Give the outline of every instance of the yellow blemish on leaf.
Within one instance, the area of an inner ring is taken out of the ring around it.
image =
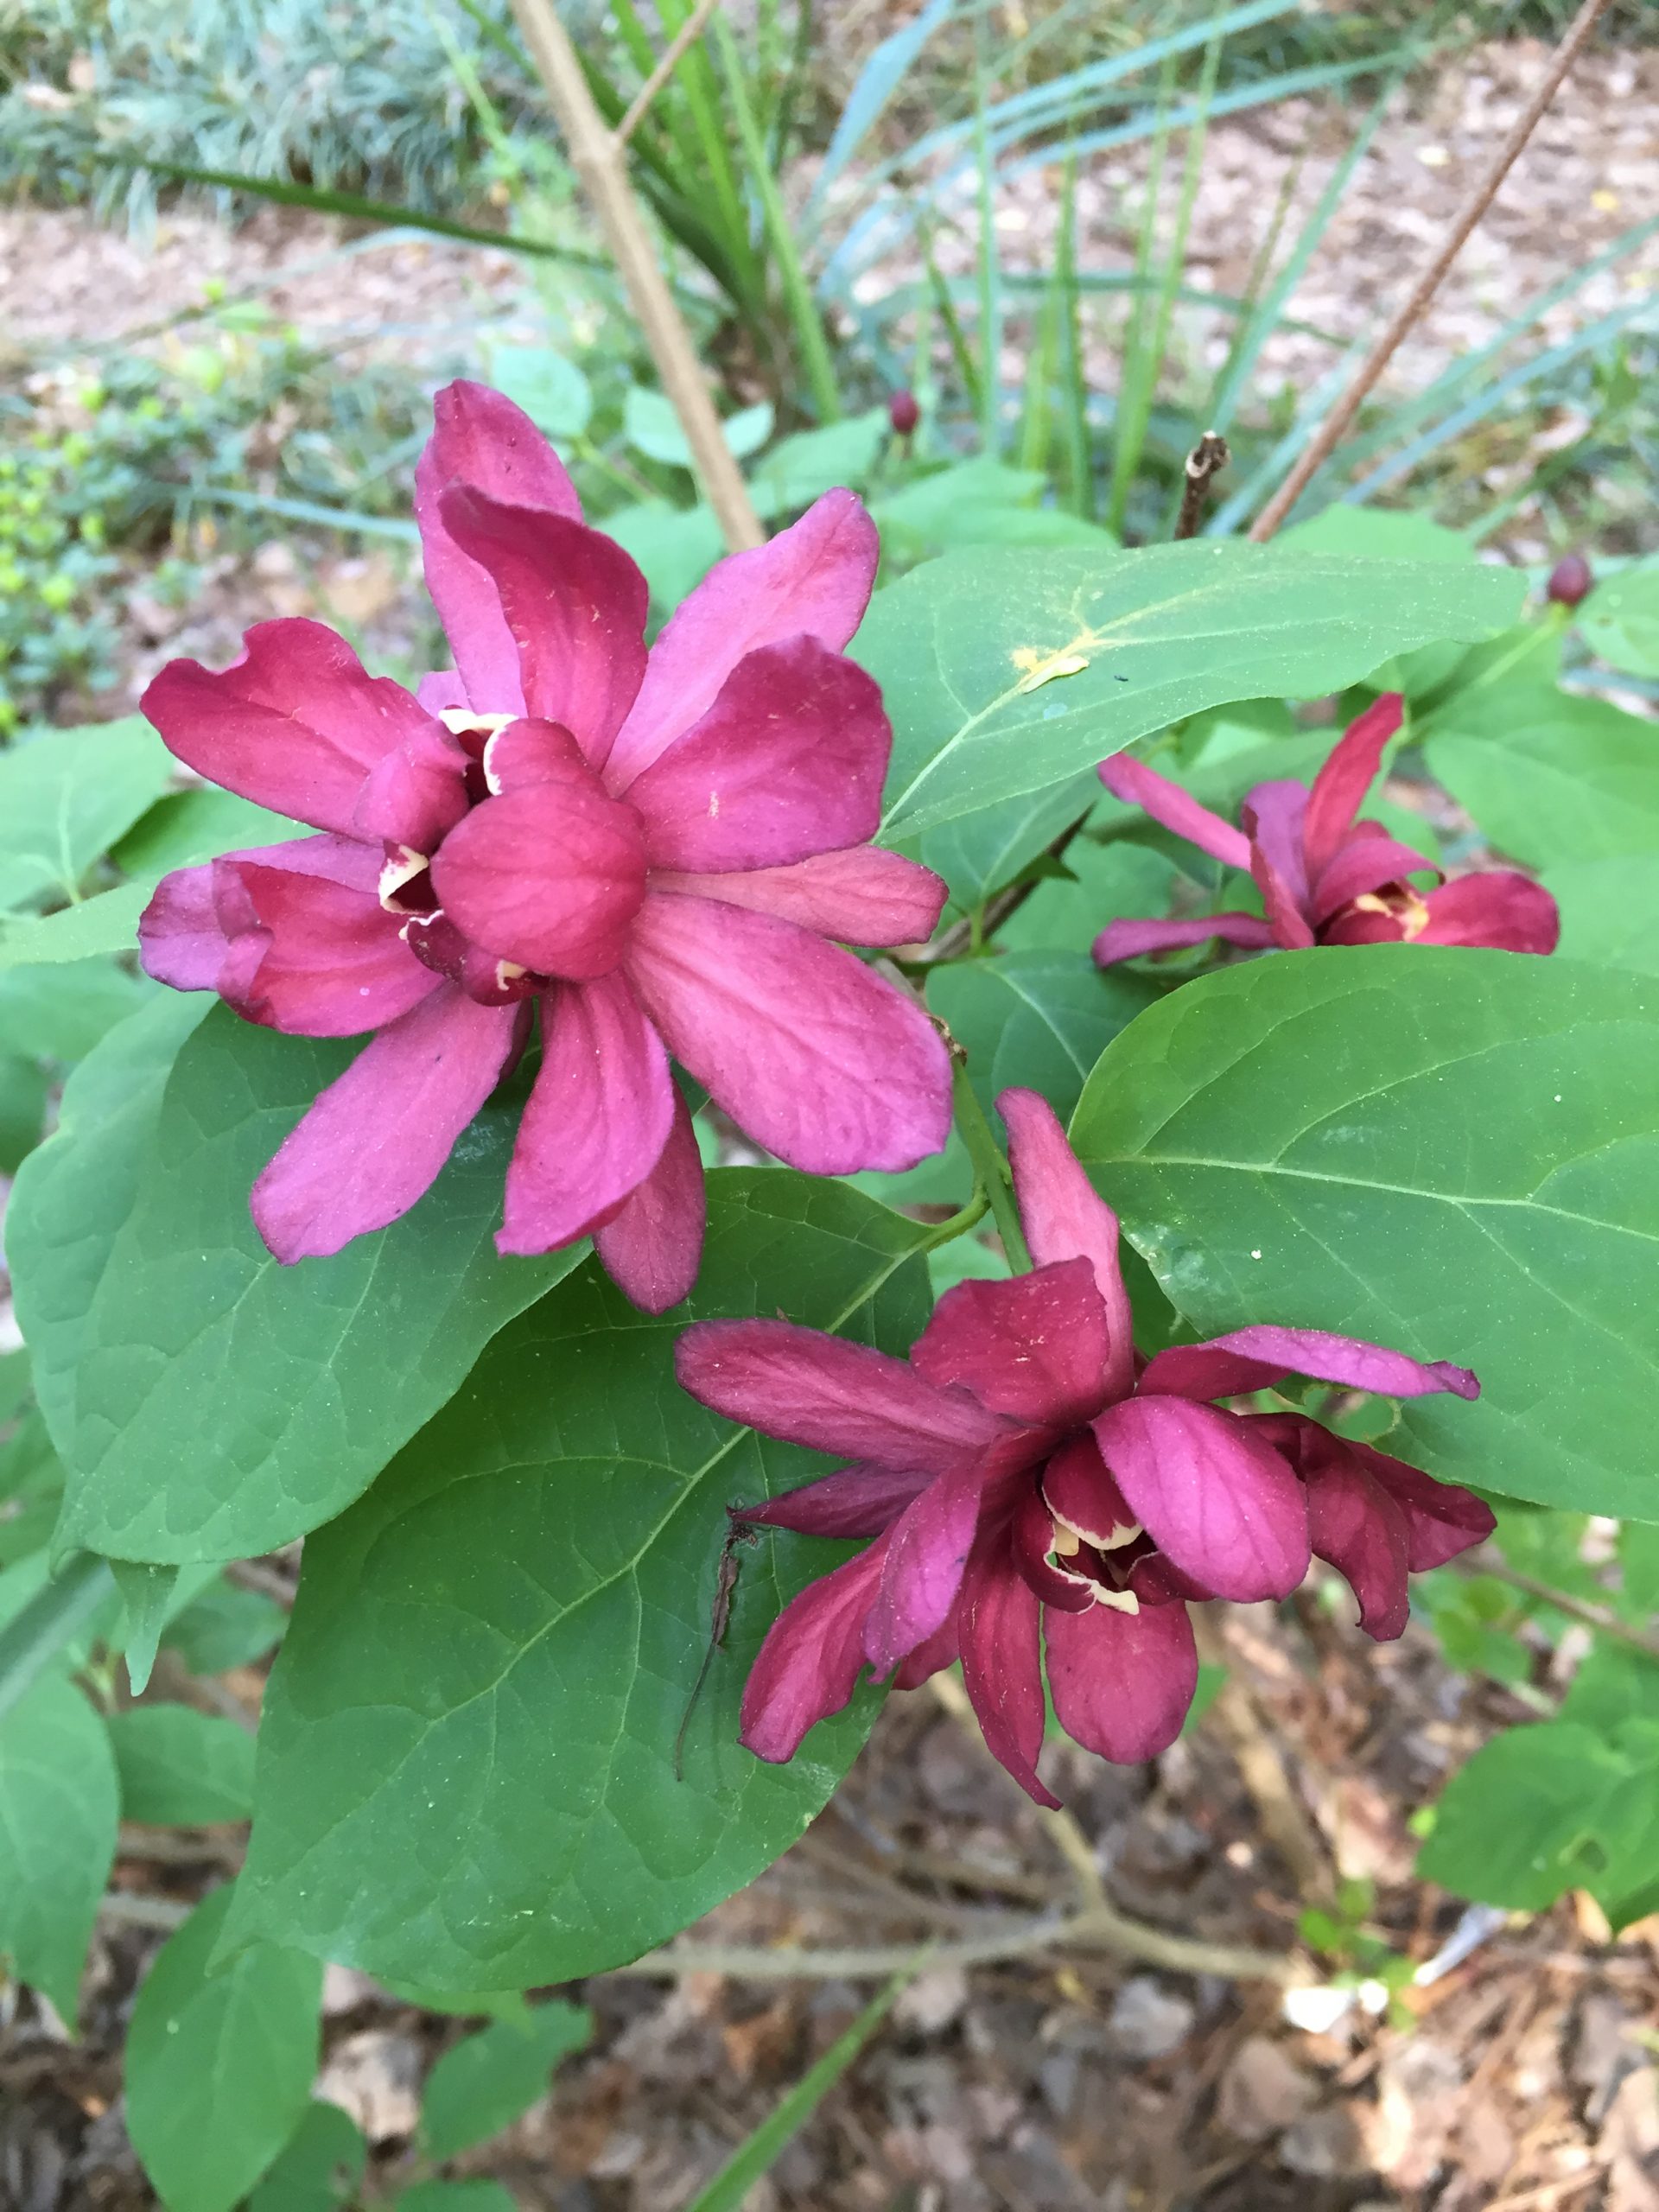
[[[1015,648],[1009,656],[1014,665],[1024,673],[1016,690],[1021,694],[1032,692],[1052,680],[1084,672],[1090,664],[1087,656],[1069,648],[1046,653],[1034,647]]]

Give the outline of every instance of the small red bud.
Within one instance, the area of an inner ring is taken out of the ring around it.
[[[1569,608],[1575,608],[1593,588],[1594,578],[1589,563],[1582,555],[1572,552],[1559,561],[1551,572],[1547,587],[1547,596],[1549,601]]]
[[[906,389],[893,392],[888,402],[888,415],[893,429],[899,437],[908,438],[914,433],[920,421],[920,408],[913,393]]]

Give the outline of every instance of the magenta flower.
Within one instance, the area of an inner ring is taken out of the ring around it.
[[[1113,921],[1096,938],[1093,956],[1103,967],[1144,954],[1198,944],[1216,938],[1249,950],[1402,941],[1549,954],[1559,941],[1560,918],[1554,899],[1532,879],[1509,869],[1474,873],[1421,894],[1407,880],[1413,872],[1439,869],[1375,821],[1355,818],[1403,713],[1402,696],[1394,692],[1380,697],[1352,722],[1309,786],[1291,779],[1259,784],[1247,795],[1238,830],[1149,766],[1120,753],[1100,764],[1098,773],[1112,793],[1231,868],[1250,872],[1260,891],[1266,917],[1232,911],[1183,919]]]
[[[779,1320],[709,1321],[686,1329],[676,1351],[680,1382],[704,1405],[770,1435],[835,1453],[850,1464],[765,1505],[734,1509],[741,1520],[824,1536],[873,1539],[864,1551],[798,1595],[769,1631],[745,1690],[741,1740],[765,1760],[788,1760],[814,1722],[846,1706],[864,1663],[908,1688],[956,1660],[995,1756],[1039,1803],[1057,1802],[1035,1774],[1046,1722],[1040,1651],[1058,1718],[1075,1741],[1113,1761],[1140,1761],[1167,1747],[1185,1718],[1198,1676],[1189,1600],[1280,1599],[1299,1585],[1315,1551],[1351,1579],[1370,1634],[1398,1636],[1405,1620],[1407,1572],[1440,1562],[1491,1533],[1492,1516],[1477,1499],[1296,1415],[1244,1416],[1209,1402],[1274,1386],[1290,1372],[1387,1395],[1478,1395],[1471,1373],[1323,1332],[1256,1325],[1142,1361],[1134,1350],[1114,1212],[1096,1196],[1042,1097],[1018,1089],[1001,1096],[1019,1208],[1036,1269],[1008,1281],[966,1281],[946,1294],[906,1362]]]
[[[842,652],[866,608],[879,553],[874,524],[853,493],[832,491],[768,544],[720,563],[645,651],[646,582],[618,544],[582,523],[576,494],[554,452],[518,408],[484,386],[458,382],[442,392],[416,487],[427,579],[458,664],[410,693],[366,672],[341,638],[306,619],[261,623],[223,674],[175,660],[149,686],[143,708],[177,757],[202,774],[322,834],[175,873],[162,882],[139,928],[147,972],[181,989],[215,989],[245,1018],[293,1034],[375,1036],[309,1110],[253,1185],[254,1221],[280,1261],[328,1253],[400,1217],[423,1193],[540,1019],[543,1053],[507,1174],[501,1251],[539,1254],[592,1232],[604,1265],[635,1302],[658,1312],[683,1296],[696,1274],[703,1219],[702,1173],[671,1054],[758,1144],[809,1173],[901,1170],[944,1147],[950,1123],[949,1059],[925,1013],[840,945],[893,945],[928,936],[945,896],[931,872],[872,844],[892,736],[876,683]]]

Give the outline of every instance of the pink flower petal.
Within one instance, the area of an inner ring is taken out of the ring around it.
[[[228,950],[228,940],[218,918],[213,889],[213,863],[174,871],[162,878],[138,920],[139,965],[154,979],[181,991],[216,990]]]
[[[573,734],[561,724],[524,716],[493,733],[484,745],[480,763],[488,791],[493,795],[506,794],[531,785],[550,783],[575,785],[590,791],[601,789]]]
[[[318,829],[350,833],[365,779],[388,752],[428,735],[435,725],[416,700],[389,678],[370,677],[347,643],[319,622],[292,617],[259,624],[246,632],[242,656],[224,672],[213,673],[193,660],[176,659],[162,669],[143,696],[141,707],[176,757],[215,784]]]
[[[646,677],[609,758],[607,783],[620,792],[709,709],[731,671],[747,654],[784,639],[805,635],[837,652],[848,644],[863,617],[880,555],[875,528],[855,494],[837,489],[823,495],[798,521],[761,547],[721,560],[681,604],[652,647]]]
[[[1046,1711],[1040,1668],[1039,1600],[1015,1567],[1007,1533],[976,1543],[965,1573],[957,1616],[963,1683],[992,1753],[1036,1803],[1052,1808],[1060,1802],[1039,1778],[1035,1765],[1043,1744]]]
[[[893,1676],[893,1687],[902,1691],[918,1688],[931,1676],[956,1664],[959,1657],[957,1621],[954,1613],[932,1637],[927,1639],[906,1656]]]
[[[931,935],[948,896],[947,886],[932,871],[895,853],[874,845],[860,845],[841,851],[821,853],[790,865],[733,873],[653,873],[652,887],[665,893],[685,893],[766,913],[843,944],[882,947],[925,943]]]
[[[756,650],[737,663],[709,710],[626,787],[644,823],[652,866],[680,870],[743,870],[793,863],[825,850],[863,843],[876,832],[892,734],[878,685],[855,662],[804,635]]]
[[[1283,949],[1306,949],[1315,943],[1314,934],[1304,914],[1297,894],[1263,849],[1252,845],[1251,872],[1260,891],[1274,942]],[[1246,812],[1247,823],[1255,819]]]
[[[1339,849],[1314,883],[1308,910],[1308,918],[1317,928],[1356,897],[1379,891],[1391,883],[1402,882],[1413,873],[1428,869],[1438,876],[1440,872],[1425,855],[1387,836],[1357,836]]]
[[[1345,1456],[1309,1480],[1307,1490],[1310,1532],[1313,1552],[1343,1573],[1360,1605],[1360,1628],[1375,1640],[1392,1640],[1403,1633],[1409,1615],[1406,1516],[1385,1491]]]
[[[812,1726],[849,1704],[864,1662],[862,1626],[881,1573],[886,1540],[879,1540],[868,1550],[809,1586],[786,1607],[768,1632],[749,1675],[742,1698],[741,1742],[767,1763],[781,1764],[791,1758]]]
[[[744,1506],[737,1515],[743,1521],[828,1538],[869,1538],[882,1534],[936,1478],[929,1472],[896,1471],[873,1462],[860,1462],[799,1487],[758,1506]]]
[[[561,461],[526,414],[504,396],[473,381],[460,380],[442,390],[435,399],[435,428],[416,472],[415,511],[422,537],[427,586],[454,650],[463,688],[442,705],[470,704],[480,712],[518,712],[524,706],[517,648],[491,575],[456,543],[442,517],[442,494],[452,485],[471,486],[493,500],[581,523],[581,504]]]
[[[1008,1281],[966,1281],[946,1291],[909,1357],[917,1371],[935,1385],[963,1384],[991,1409],[1025,1421],[1068,1427],[1099,1411],[1106,1399],[1104,1378],[1109,1351],[1107,1316],[1089,1260],[1080,1257],[1049,1264]]]
[[[1379,696],[1353,721],[1319,769],[1311,790],[1301,829],[1308,877],[1316,881],[1338,853],[1378,771],[1386,745],[1401,726],[1403,715],[1402,695],[1394,691]]]
[[[355,1236],[385,1227],[409,1211],[435,1179],[459,1136],[491,1095],[513,1044],[515,1010],[481,1008],[454,989],[440,988],[374,1039],[336,1081],[323,1090],[255,1182],[251,1202],[254,1222],[269,1249],[283,1262],[335,1253]]]
[[[1155,1357],[1141,1376],[1140,1389],[1207,1397],[1268,1387],[1289,1372],[1357,1389],[1403,1398],[1446,1390],[1468,1400],[1479,1396],[1479,1385],[1472,1372],[1445,1361],[1421,1362],[1392,1350],[1332,1332],[1261,1325],[1248,1326],[1195,1346],[1173,1348]],[[1221,1371],[1211,1356],[1236,1357],[1250,1368],[1259,1363],[1260,1380],[1227,1381],[1205,1389],[1196,1384]],[[1166,1379],[1192,1375],[1192,1382]]]
[[[492,580],[518,651],[523,697],[473,701],[482,711],[514,712],[563,725],[575,734],[589,762],[601,767],[639,689],[646,662],[643,634],[649,596],[645,581],[629,555],[605,535],[560,515],[505,505],[464,486],[446,490],[440,502],[443,523],[454,541]]]
[[[644,844],[637,818],[626,805],[605,797],[590,777],[586,787],[567,783],[531,785],[481,803],[448,835],[432,862],[432,886],[445,913],[467,937],[490,952],[543,974],[584,982],[610,973],[621,958],[645,887]]]
[[[1299,912],[1308,894],[1308,874],[1303,844],[1303,827],[1309,796],[1307,787],[1292,778],[1259,783],[1247,795],[1240,815],[1253,847],[1249,864],[1260,886],[1263,877],[1256,862],[1264,858]]]
[[[904,1657],[937,1633],[949,1618],[960,1589],[976,1527],[983,1484],[978,1470],[971,1463],[942,1473],[916,1497],[893,1523],[888,1533],[881,1582],[864,1625],[864,1650],[879,1678],[886,1678]]]
[[[495,1241],[502,1254],[537,1254],[557,1249],[605,1223],[651,1173],[662,1155],[672,1124],[676,1096],[663,1045],[620,976],[568,986],[543,999],[544,1040],[542,1062],[521,1122],[506,1179],[504,1224]]]
[[[1177,1397],[1135,1398],[1110,1408],[1092,1424],[1103,1458],[1132,1512],[1173,1563],[1221,1597],[1246,1601],[1286,1595],[1303,1580],[1310,1557],[1305,1498],[1300,1484],[1287,1461],[1239,1418]]]
[[[1553,953],[1560,939],[1560,914],[1555,900],[1543,887],[1517,872],[1498,870],[1476,873],[1452,881],[1427,894],[1429,921],[1415,941],[1421,944],[1478,946],[1539,955]]]
[[[1133,1319],[1118,1259],[1119,1226],[1116,1214],[1098,1196],[1069,1146],[1056,1115],[1045,1099],[1031,1090],[1015,1088],[1003,1091],[995,1102],[1009,1135],[1008,1155],[1017,1203],[1032,1258],[1038,1267],[1077,1256],[1090,1259],[1105,1308],[1110,1351],[1102,1384],[1107,1398],[1128,1391],[1134,1376]]]
[[[1368,1446],[1338,1440],[1347,1456],[1383,1489],[1405,1516],[1408,1567],[1411,1573],[1427,1572],[1488,1539],[1497,1526],[1492,1510],[1480,1499],[1459,1485],[1439,1482],[1423,1471]]]
[[[1052,1556],[1055,1538],[1054,1521],[1036,1486],[1027,1484],[1014,1505],[1009,1532],[1016,1569],[1044,1605],[1072,1611],[1086,1610],[1096,1602],[1092,1580],[1055,1563]],[[1091,1439],[1088,1446],[1099,1463]]]
[[[313,874],[244,859],[214,863],[215,897],[222,918],[236,910],[231,902],[238,891],[245,902],[237,940],[245,959],[228,962],[219,978],[219,989],[245,1019],[290,1034],[345,1037],[384,1028],[413,1009],[440,985],[401,939],[402,919],[382,908],[375,893]]]
[[[964,1393],[936,1391],[906,1363],[878,1351],[783,1321],[756,1319],[696,1322],[679,1337],[675,1350],[676,1374],[682,1386],[707,1408],[772,1437],[904,1471],[944,1472],[1002,1433],[1006,1426]]]
[[[690,1112],[677,1090],[671,1131],[657,1165],[608,1222],[594,1231],[594,1248],[607,1273],[635,1306],[652,1314],[664,1312],[687,1296],[696,1278],[706,1224],[706,1197],[702,1167]]]
[[[1104,1463],[1093,1435],[1086,1431],[1071,1438],[1047,1462],[1041,1473],[1040,1495],[1046,1508],[1087,1541],[1103,1549],[1113,1548],[1123,1532],[1135,1526],[1135,1516]]]
[[[640,909],[625,963],[626,972],[672,1052],[752,1139],[805,1173],[842,1174],[867,1169],[900,1171],[944,1147],[949,1134],[950,1074],[946,1051],[925,1011],[851,956],[785,921],[704,899],[652,893]]]
[[[424,673],[416,682],[416,694],[418,702],[435,719],[448,709],[469,709],[470,704],[459,670]]]
[[[1109,924],[1094,942],[1093,957],[1103,968],[1128,959],[1205,943],[1216,938],[1249,950],[1264,949],[1276,942],[1270,925],[1262,918],[1243,912],[1224,912],[1191,918],[1160,920],[1118,919]]]
[[[354,810],[353,830],[366,839],[399,843],[429,856],[443,836],[467,812],[469,802],[466,782],[468,759],[456,740],[435,721],[381,757],[365,781]]]
[[[1100,1604],[1081,1613],[1052,1613],[1046,1622],[1047,1674],[1057,1719],[1072,1740],[1108,1760],[1130,1765],[1157,1757],[1178,1738],[1197,1688],[1198,1662],[1193,1631],[1184,1604],[1143,1606],[1134,1615]]]
[[[1233,868],[1243,870],[1250,865],[1247,837],[1191,796],[1183,787],[1127,753],[1119,753],[1099,764],[1098,772],[1104,785],[1123,803],[1137,806],[1161,826]]]

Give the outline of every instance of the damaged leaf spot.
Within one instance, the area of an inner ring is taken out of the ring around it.
[[[1028,693],[1057,678],[1082,673],[1090,664],[1087,656],[1069,648],[1045,654],[1033,646],[1015,649],[1009,656],[1014,666],[1024,673],[1016,690],[1022,694]]]

